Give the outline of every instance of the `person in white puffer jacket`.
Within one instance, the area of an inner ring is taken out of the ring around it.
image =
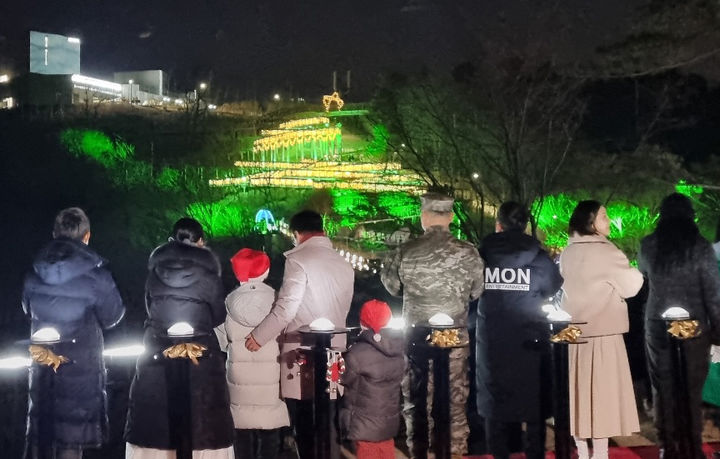
[[[258,352],[250,352],[244,347],[245,338],[269,313],[275,300],[275,290],[263,282],[268,276],[271,261],[264,252],[243,248],[231,258],[232,267],[240,285],[226,297],[227,317],[225,323],[215,329],[222,349],[227,350],[227,379],[231,404],[231,410],[235,428],[235,459],[276,458],[279,448],[280,428],[289,425],[289,416],[285,402],[280,397],[280,381],[279,346],[274,339]]]

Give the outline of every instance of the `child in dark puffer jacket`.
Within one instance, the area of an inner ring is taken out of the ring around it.
[[[360,322],[363,329],[356,342],[345,354],[346,370],[341,379],[345,389],[340,414],[341,429],[346,438],[355,442],[357,459],[395,459],[394,438],[398,431],[400,418],[400,391],[404,370],[404,339],[401,331],[385,328],[393,315],[387,303],[372,299],[363,305],[360,314]]]

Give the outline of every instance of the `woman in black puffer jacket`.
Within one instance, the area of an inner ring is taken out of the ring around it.
[[[166,457],[167,451],[177,447],[171,438],[168,411],[169,404],[185,401],[169,401],[165,370],[167,362],[161,352],[170,345],[166,337],[168,328],[179,322],[186,322],[194,328],[193,342],[204,345],[207,349],[196,365],[189,364],[193,451],[204,450],[203,459],[232,459],[233,426],[225,377],[225,362],[213,329],[225,321],[224,291],[220,277],[220,265],[215,255],[204,246],[202,226],[194,219],[184,218],[176,222],[171,240],[157,249],[150,255],[146,288],[146,304],[148,317],[146,321],[144,341],[146,352],[138,360],[136,373],[130,391],[129,409],[125,435],[128,443],[126,459],[142,459]]]
[[[649,373],[652,384],[658,442],[665,459],[697,459],[704,458],[701,435],[703,428],[701,406],[701,393],[708,370],[710,345],[720,331],[720,278],[712,245],[700,235],[694,220],[695,215],[691,203],[687,197],[676,193],[666,197],[661,204],[660,217],[655,231],[642,241],[639,257],[639,268],[648,279],[649,289],[645,313],[645,338]],[[681,307],[688,311],[691,318],[698,321],[701,334],[695,338],[684,340],[682,345],[686,362],[685,368],[688,388],[687,398],[689,407],[677,403],[684,398],[676,389],[672,357],[673,349],[667,330],[668,326],[662,317],[663,312],[673,306]],[[692,451],[680,451],[678,439],[681,426],[678,418],[682,410],[689,410],[691,418],[689,422],[692,435]]]

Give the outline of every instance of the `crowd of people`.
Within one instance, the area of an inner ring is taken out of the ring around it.
[[[656,230],[642,241],[637,269],[609,239],[610,221],[605,207],[597,201],[580,201],[569,220],[569,245],[555,261],[526,230],[531,215],[523,204],[507,202],[498,207],[495,230],[476,247],[451,235],[454,199],[434,192],[422,196],[421,215],[422,235],[398,247],[386,261],[380,279],[390,294],[401,298],[405,329],[389,328],[392,313],[386,302],[370,300],[360,308],[360,333],[346,352],[339,376],[342,392],[331,437],[351,440],[358,458],[395,458],[395,441],[403,419],[410,458],[434,458],[439,402],[449,405],[449,443],[453,459],[467,453],[470,342],[468,317],[471,302],[478,299],[475,329],[475,406],[483,420],[490,454],[499,459],[510,457],[510,427],[523,423],[526,458],[544,458],[546,423],[551,411],[550,336],[544,303],[555,297],[558,309],[567,312],[582,331],[582,342],[569,345],[570,429],[580,459],[608,457],[608,438],[639,432],[638,414],[623,335],[629,331],[627,299],[636,295],[646,283],[645,343],[662,458],[701,459],[702,394],[710,362],[710,344],[720,344],[720,273],[712,245],[699,234],[690,200],[677,193],[663,199]],[[354,271],[325,234],[321,214],[301,210],[290,221],[295,247],[286,252],[282,284],[277,292],[265,282],[271,265],[267,253],[243,247],[229,260],[239,286],[225,296],[218,259],[206,245],[202,226],[190,217],[176,222],[169,240],[150,254],[146,287],[145,353],[139,357],[130,391],[125,434],[127,459],[171,459],[178,445],[172,414],[180,403],[189,403],[188,428],[194,459],[271,458],[278,454],[282,427],[292,426],[299,458],[315,457],[313,414],[314,381],[303,329],[318,319],[328,319],[333,327],[344,328],[353,296]],[[68,208],[57,214],[52,239],[38,254],[24,284],[23,306],[31,321],[31,334],[52,326],[60,336],[48,351],[60,359],[52,375],[38,363],[31,366],[26,458],[81,459],[85,449],[101,447],[107,434],[103,330],[115,326],[125,314],[122,301],[104,260],[89,247],[90,222],[81,208]],[[687,395],[680,398],[664,310],[681,306],[696,323],[700,335],[683,341]],[[175,398],[167,356],[177,349],[168,331],[180,322],[191,325],[192,343],[181,349],[189,359],[187,401]],[[456,333],[448,354],[448,400],[437,396],[438,353],[426,340],[438,317]],[[692,443],[690,450],[683,450],[679,412],[688,412]],[[346,335],[340,332],[332,337],[333,349],[346,349]],[[48,404],[43,391],[52,376],[53,398]]]

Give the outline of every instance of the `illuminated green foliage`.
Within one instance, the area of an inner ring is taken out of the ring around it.
[[[685,180],[680,180],[675,187],[676,192],[683,194],[689,197],[696,195],[702,194],[704,190],[702,186],[696,185],[687,184]]]
[[[160,172],[155,179],[155,182],[158,187],[165,190],[170,190],[177,189],[179,185],[179,181],[180,173],[178,170],[172,168],[164,167]]]
[[[134,146],[123,141],[119,138],[113,139],[101,132],[96,130],[82,129],[66,129],[61,133],[60,138],[62,143],[73,155],[78,156],[84,155],[93,159],[103,165],[107,167],[111,166],[132,156],[134,152]]]
[[[389,133],[386,127],[382,124],[377,124],[372,127],[372,133],[373,137],[369,144],[366,147],[366,152],[371,156],[380,156],[386,153],[388,146]]]
[[[397,192],[385,192],[378,195],[378,206],[381,208],[390,216],[401,219],[416,217],[420,215],[420,204],[418,199],[405,193]]]
[[[635,206],[625,203],[619,202],[607,205],[607,210],[611,223],[611,231],[610,238],[614,239],[633,238],[638,240],[648,234],[652,231],[659,216],[656,212],[651,212],[648,207],[639,206]]]
[[[547,247],[555,249],[559,249],[566,246],[568,238],[567,230],[570,217],[579,200],[577,200],[565,194],[561,193],[556,195],[546,196],[542,202],[542,206],[537,200],[532,206],[538,227],[545,235],[544,242]]]
[[[323,229],[326,234],[330,239],[336,236],[341,226],[341,224],[332,220],[328,215],[323,215]]]
[[[222,237],[240,237],[248,235],[253,231],[255,222],[253,214],[244,206],[236,202],[230,201],[208,202],[195,202],[187,206],[186,211],[187,215],[199,221],[208,235],[215,238]]]
[[[355,226],[358,221],[365,219],[369,216],[374,215],[375,209],[371,204],[367,196],[364,193],[354,190],[334,189],[330,192],[333,200],[333,210],[337,215],[341,217],[339,224],[340,227],[347,227],[351,228]]]
[[[658,217],[657,213],[651,211],[648,207],[632,205],[624,202],[614,202],[606,205],[611,224],[610,239],[614,240],[629,256],[635,253],[640,239],[652,231]],[[535,217],[539,228],[544,235],[544,242],[547,247],[555,249],[560,249],[566,246],[568,238],[567,230],[570,217],[579,200],[561,193],[556,195],[546,196],[541,207],[537,201],[533,206],[536,211]]]

